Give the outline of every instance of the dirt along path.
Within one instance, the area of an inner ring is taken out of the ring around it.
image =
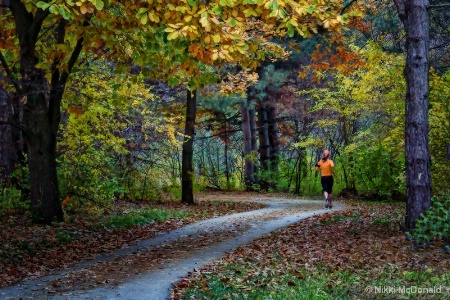
[[[255,198],[254,201],[266,204],[265,208],[257,210],[210,219],[192,224],[157,236],[134,245],[77,265],[68,269],[62,270],[50,275],[27,281],[0,290],[0,299],[147,299],[151,300],[168,299],[172,283],[180,279],[185,275],[223,256],[225,252],[230,251],[263,235],[290,225],[308,217],[341,209],[343,205],[336,203],[332,210],[323,209],[323,201],[285,199],[277,198]]]

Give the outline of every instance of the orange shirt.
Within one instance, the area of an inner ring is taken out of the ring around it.
[[[334,163],[331,159],[327,159],[326,161],[320,160],[317,164],[320,166],[315,168],[317,169],[315,170],[321,170],[321,176],[331,176],[333,175],[334,167]]]

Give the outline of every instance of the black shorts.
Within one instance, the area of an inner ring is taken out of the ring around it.
[[[321,182],[323,190],[323,192],[332,193],[332,189],[334,181],[333,178],[333,176],[322,176],[321,178]]]

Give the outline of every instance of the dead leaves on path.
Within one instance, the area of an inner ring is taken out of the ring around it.
[[[186,211],[189,216],[185,219],[151,223],[144,226],[138,226],[128,229],[112,229],[94,225],[99,220],[90,220],[78,218],[76,222],[55,224],[54,226],[38,225],[32,224],[27,217],[18,215],[4,216],[0,219],[1,223],[0,240],[0,287],[10,285],[22,280],[46,275],[57,269],[66,268],[77,263],[94,258],[100,255],[134,244],[138,241],[150,238],[160,233],[172,230],[193,222],[218,216],[260,208],[261,205],[247,202],[239,203],[219,202],[215,203],[207,202],[201,202],[193,206],[182,205],[178,203],[154,204],[145,203],[141,204],[148,208],[173,209]],[[138,208],[139,204],[133,204],[133,208]]]
[[[348,210],[309,218],[287,228],[267,235],[248,245],[240,247],[215,264],[207,267],[175,284],[175,288],[172,292],[172,299],[180,299],[187,288],[208,289],[208,277],[212,274],[223,278],[222,282],[226,285],[241,287],[242,290],[253,289],[259,286],[270,285],[273,279],[283,277],[283,274],[296,274],[301,280],[305,275],[298,270],[314,271],[317,267],[324,267],[331,270],[346,270],[352,273],[365,270],[368,279],[388,269],[393,273],[417,269],[431,269],[437,274],[447,272],[450,268],[450,256],[443,253],[439,246],[421,251],[414,249],[410,243],[399,229],[399,224],[403,222],[402,207],[391,205],[366,205],[360,204]],[[235,272],[237,276],[230,276],[230,266],[240,266]]]

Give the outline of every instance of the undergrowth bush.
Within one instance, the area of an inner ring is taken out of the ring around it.
[[[417,220],[416,227],[411,236],[418,246],[422,247],[428,245],[434,241],[440,239],[446,242],[445,247],[448,252],[450,252],[450,196],[444,197],[434,197],[430,209],[420,216],[422,217]]]

